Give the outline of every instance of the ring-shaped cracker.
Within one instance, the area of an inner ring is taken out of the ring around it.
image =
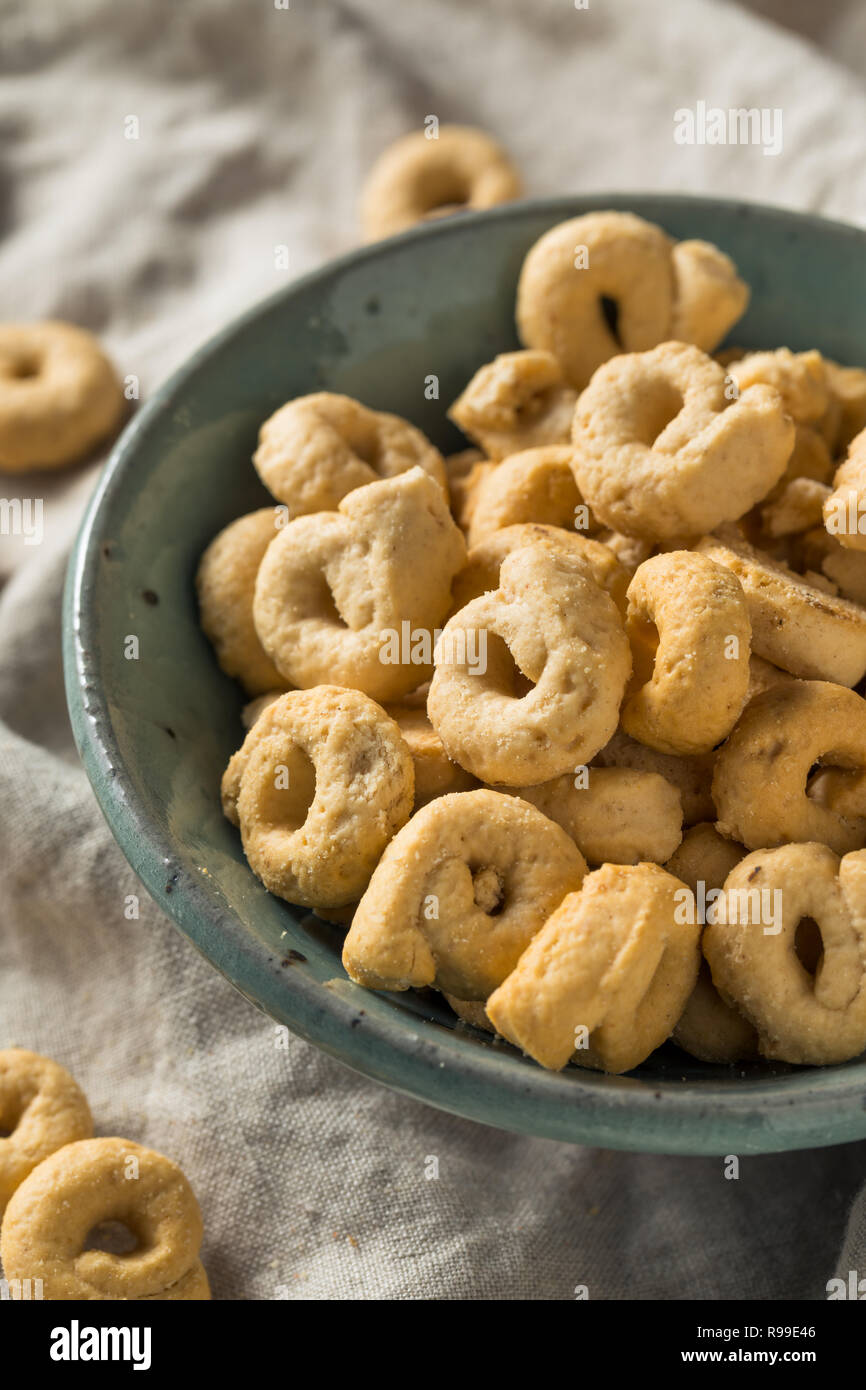
[[[268,547],[277,535],[277,514],[273,508],[264,508],[236,520],[219,533],[203,553],[196,576],[201,626],[213,646],[220,668],[241,683],[249,696],[256,698],[286,685],[264,649],[256,632],[253,619],[253,600],[258,569]]]
[[[715,819],[716,812],[711,793],[712,778],[716,756],[715,752],[698,755],[675,755],[663,754],[633,739],[620,726],[611,739],[594,759],[593,766],[630,768],[638,771],[655,773],[674,785],[679,790],[683,812],[683,824],[689,826],[704,820]]]
[[[89,1137],[92,1133],[92,1120],[86,1098],[70,1074],[53,1060],[27,1050],[14,1048],[0,1051],[0,1136],[0,1218],[14,1191],[38,1163],[65,1144]]]
[[[514,454],[534,448],[569,444],[577,392],[564,382],[560,365],[551,353],[533,350],[523,350],[500,355],[480,368],[448,411],[449,416],[467,436],[477,443],[491,460],[502,460]]]
[[[263,646],[287,684],[305,689],[326,682],[358,689],[378,700],[398,700],[432,674],[433,633],[450,609],[452,580],[465,562],[465,542],[450,513],[442,491],[418,468],[398,477],[357,489],[342,500],[337,511],[297,518],[286,525],[268,549],[258,571],[253,606],[254,623]]]
[[[796,354],[784,347],[773,351],[753,352],[727,364],[728,374],[736,380],[739,390],[743,391],[754,385],[770,385],[781,395],[785,412],[799,425],[817,426],[826,412],[830,400],[825,361],[815,349]]]
[[[474,127],[442,124],[435,131],[412,131],[391,144],[380,156],[366,178],[361,199],[361,219],[365,240],[372,241],[395,234],[421,221],[466,208],[481,210],[519,197],[522,185],[516,170],[500,145],[484,132]]]
[[[518,284],[516,315],[519,335],[525,346],[551,351],[561,363],[566,379],[581,390],[602,363],[621,352],[643,352],[670,338],[693,343],[710,352],[745,309],[749,293],[729,258],[709,243],[697,241],[674,243],[658,226],[629,213],[602,211],[571,219],[552,228],[533,245],[524,262]]]
[[[822,843],[795,843],[749,854],[730,873],[724,886],[724,920],[707,924],[703,945],[716,987],[749,1019],[758,1032],[760,1051],[765,1057],[805,1065],[838,1064],[858,1055],[866,1048],[866,851],[851,852],[841,859]],[[807,969],[798,952],[798,930],[805,918],[817,924],[821,939],[814,970]]]
[[[452,603],[455,610],[462,608],[473,599],[487,592],[498,589],[501,568],[506,556],[515,550],[533,544],[545,544],[572,554],[585,563],[595,582],[610,595],[619,610],[625,612],[629,575],[609,548],[598,541],[562,527],[537,523],[523,523],[504,527],[489,534],[469,549],[465,565],[455,580],[452,591]]]
[[[344,945],[343,965],[353,980],[369,988],[395,990],[433,986],[461,999],[483,1001],[513,969],[526,945],[566,894],[579,887],[587,867],[572,839],[557,825],[523,800],[486,789],[441,796],[419,811],[389,844],[357,909]]]
[[[620,352],[645,351],[664,339],[670,331],[674,286],[671,250],[673,243],[659,227],[629,213],[595,212],[563,222],[550,229],[532,246],[523,263],[517,289],[516,318],[520,339],[527,347],[545,350],[556,356],[568,381],[580,391],[599,365]],[[605,309],[615,303],[617,314],[615,333]]]
[[[560,1070],[569,1061],[615,1073],[632,1070],[669,1037],[696,982],[699,965],[699,926],[677,920],[677,906],[685,885],[657,865],[643,863],[632,866],[606,864],[586,877],[579,892],[568,895],[530,943],[513,971],[487,1001],[486,1012],[497,1031],[548,1069]]]
[[[198,1257],[202,1236],[200,1209],[189,1183],[178,1166],[164,1156],[125,1139],[112,1137],[81,1140],[63,1147],[39,1164],[18,1188],[7,1207],[0,1237],[0,1251],[6,1280],[41,1279],[46,1300],[170,1301],[209,1300],[208,1279]],[[108,1222],[122,1222],[138,1240],[137,1247],[123,1254],[86,1246],[91,1231]]]
[[[263,710],[223,777],[223,800],[227,815],[238,823],[249,865],[270,891],[291,902],[319,908],[340,907],[359,899],[388,841],[407,820],[412,810],[415,784],[412,756],[396,724],[376,703],[357,691],[322,685],[313,690],[289,692]]]
[[[671,542],[711,530],[723,521],[738,518],[756,504],[782,476],[794,443],[794,425],[783,409],[780,396],[770,385],[749,387],[734,400],[727,399],[724,368],[693,345],[666,341],[648,352],[620,355],[600,367],[579,399],[573,424],[574,466],[578,488],[593,514],[608,527],[649,540]]]
[[[585,562],[557,546],[535,544],[510,552],[502,563],[499,589],[474,599],[449,620],[436,647],[434,674],[428,699],[428,714],[450,757],[485,782],[516,786],[530,785],[559,775],[589,761],[606,744],[616,728],[619,707],[632,662],[620,615],[611,597],[599,587]]]
[[[427,715],[425,706],[418,707],[408,704],[389,704],[384,707],[387,713],[396,723],[412,756],[415,774],[414,811],[416,812],[434,798],[451,793],[473,790],[478,786],[477,780],[449,758]]]
[[[573,839],[589,864],[654,862],[663,863],[670,858],[681,841],[683,813],[678,788],[656,773],[617,767],[593,767],[578,777],[568,774],[538,785],[521,788],[518,794],[560,825]]]
[[[264,484],[293,517],[336,509],[344,496],[367,484],[397,476],[419,466],[447,493],[447,481],[443,457],[418,428],[396,415],[374,410],[347,396],[324,391],[290,400],[263,423],[253,462]]]
[[[518,524],[537,523],[579,531],[586,535],[595,529],[595,524],[578,491],[571,463],[571,446],[550,446],[525,450],[510,456],[482,479],[475,498],[468,529],[468,545],[474,546],[494,532]]]
[[[722,999],[714,985],[707,960],[702,957],[697,982],[672,1035],[672,1040],[686,1052],[702,1061],[725,1064],[758,1056],[757,1033],[738,1010]],[[705,907],[711,896],[723,889],[727,876],[746,853],[743,846],[722,837],[711,822],[702,822],[687,830],[680,845],[664,867],[689,887],[696,896],[696,904],[703,900]]]
[[[775,685],[750,701],[716,759],[713,788],[720,832],[752,849],[780,846],[788,842],[813,841],[828,845],[839,855],[860,848],[866,839],[866,803],[856,817],[849,806],[844,814],[808,795],[807,784],[811,770],[816,764],[859,769],[866,767],[866,701],[848,688],[827,682],[795,681]]]
[[[850,443],[866,426],[866,369],[859,367],[845,367],[825,358],[825,367],[830,394],[830,404],[823,426],[829,449],[836,455],[844,453]]]
[[[846,458],[834,474],[832,491],[824,503],[823,514],[824,524],[829,534],[835,537],[842,546],[858,551],[866,551],[866,428],[851,441]]]
[[[116,429],[125,410],[124,394],[113,368],[94,337],[85,330],[59,320],[33,323],[0,323],[0,472],[22,473],[35,470],[63,468],[84,456]]]
[[[633,677],[621,711],[621,726],[632,737],[666,754],[697,754],[710,751],[730,732],[747,700],[751,628],[744,593],[736,577],[724,567],[690,551],[675,551],[651,557],[640,566],[629,586],[626,631],[632,647]]]
[[[833,682],[853,687],[866,672],[866,613],[860,605],[824,592],[788,567],[751,546],[733,526],[720,527],[716,535],[702,538],[695,548],[700,553],[730,569],[738,579],[745,593],[752,629],[752,651],[768,661],[800,678]]]
[[[738,276],[734,262],[712,243],[691,239],[676,243],[671,251],[674,276],[674,303],[669,335],[672,339],[693,344],[706,352],[712,352],[746,310],[750,296],[749,288]]]

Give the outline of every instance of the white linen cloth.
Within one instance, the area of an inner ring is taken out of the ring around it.
[[[815,6],[763,0],[760,17],[724,0],[590,0],[586,11],[565,0],[291,0],[287,10],[268,0],[39,0],[0,0],[0,318],[66,317],[94,330],[145,397],[200,341],[261,295],[357,242],[356,207],[362,174],[388,141],[432,115],[487,127],[512,151],[532,194],[638,189],[725,192],[862,221],[866,218],[866,21],[857,3]],[[593,1299],[822,1298],[834,1270],[866,1272],[866,1206],[861,1195],[866,1144],[743,1160],[739,1181],[725,1180],[722,1159],[625,1155],[505,1135],[388,1093],[293,1038],[288,1053],[275,1048],[274,1027],[218,977],[143,894],[141,920],[124,920],[123,899],[138,886],[104,823],[73,750],[62,696],[59,599],[65,559],[95,467],[55,478],[0,479],[0,493],[46,500],[42,544],[0,535],[0,649],[0,1043],[41,1050],[68,1066],[89,1094],[99,1134],[118,1133],[173,1155],[190,1177],[204,1209],[206,1264],[218,1299],[570,1299],[581,1284]],[[680,146],[673,140],[673,112],[698,103],[783,110],[783,150],[773,157],[754,146]],[[276,244],[289,246],[290,272],[274,269]],[[427,1156],[439,1158],[439,1179],[425,1178]]]

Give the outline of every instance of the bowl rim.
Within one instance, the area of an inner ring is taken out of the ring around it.
[[[387,257],[395,245],[447,236],[469,224],[518,220],[528,213],[549,215],[552,223],[596,209],[641,211],[641,204],[753,215],[848,236],[866,249],[866,230],[853,224],[746,200],[647,191],[571,195],[525,200],[418,225],[394,236],[352,250],[312,270],[250,306],[195,349],[154,392],[117,438],[85,512],[69,560],[63,599],[63,656],[67,703],[76,746],[100,808],[125,857],[159,907],[206,959],[258,1008],[359,1073],[437,1108],[509,1131],[575,1143],[670,1154],[759,1153],[848,1142],[866,1137],[866,1101],[856,1062],[827,1070],[811,1069],[754,1081],[746,1089],[731,1083],[731,1072],[684,1087],[663,1080],[640,1084],[635,1077],[611,1078],[573,1068],[566,1074],[547,1072],[507,1049],[522,1066],[502,1067],[503,1049],[490,1045],[457,1051],[454,1030],[411,1022],[398,1009],[383,1017],[364,1012],[361,989],[329,990],[299,969],[288,976],[263,942],[244,929],[241,919],[223,913],[215,925],[214,900],[200,876],[187,876],[180,891],[167,891],[167,867],[176,859],[176,847],[129,794],[129,779],[112,722],[107,692],[101,687],[98,624],[88,601],[104,540],[100,524],[122,489],[153,419],[171,407],[191,379],[242,330],[302,290],[326,283],[343,269]],[[724,1143],[700,1120],[725,1119]],[[223,937],[229,921],[235,924],[228,941]],[[335,1032],[348,1046],[332,1041]],[[564,1075],[571,1090],[563,1095]]]

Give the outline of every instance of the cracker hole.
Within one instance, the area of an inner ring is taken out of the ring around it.
[[[23,1109],[14,1097],[0,1117],[0,1140],[10,1138],[17,1128],[22,1117]]]
[[[39,375],[41,370],[39,360],[35,357],[22,355],[9,363],[6,373],[7,377],[14,380],[24,380],[31,379]]]
[[[668,425],[679,415],[684,403],[682,394],[672,385],[663,379],[659,379],[651,396],[644,405],[642,415],[635,432],[635,439],[651,448],[657,441]]]
[[[820,805],[828,808],[847,818],[866,816],[866,786],[861,768],[819,761],[810,768],[806,778],[806,795]]]
[[[473,896],[475,904],[488,916],[499,916],[504,909],[505,901],[504,884],[501,875],[494,867],[489,865],[472,870]]]
[[[381,475],[382,447],[378,434],[374,431],[370,431],[349,440],[353,452],[358,458],[375,472]]]
[[[96,1250],[115,1255],[128,1255],[139,1249],[141,1244],[137,1235],[125,1222],[118,1220],[107,1220],[96,1225],[89,1231],[83,1246],[83,1251]]]
[[[414,192],[414,198],[416,205],[426,217],[444,216],[465,209],[470,197],[470,189],[468,183],[456,170],[447,168],[431,169],[424,170],[423,177],[417,182]]]
[[[527,677],[517,664],[510,649],[504,639],[496,633],[488,631],[487,638],[487,681],[489,686],[499,693],[509,698],[522,699],[535,689],[535,683]]]
[[[795,932],[794,943],[794,951],[800,963],[808,974],[814,977],[823,956],[823,942],[819,925],[812,917],[807,916],[800,919]]]
[[[622,348],[622,343],[619,331],[619,304],[614,298],[602,295],[599,299],[599,306],[607,328],[619,347]]]
[[[443,219],[457,214],[466,210],[469,205],[468,200],[459,202],[450,202],[439,205],[424,214],[424,220],[428,220]]]
[[[648,683],[653,676],[660,638],[657,626],[651,620],[630,618],[628,625],[628,635],[632,651],[633,665],[628,687],[627,695],[633,695]]]
[[[825,780],[821,775],[824,770],[820,763],[815,763],[810,768],[806,776],[806,795],[823,805],[826,788]]]
[[[278,826],[293,834],[304,825],[315,796],[316,786],[316,773],[314,763],[302,749],[295,746],[287,756],[284,763],[272,766],[270,779],[265,785],[262,801],[262,810],[264,817],[271,825]]]
[[[340,628],[348,628],[349,624],[347,624],[337,605],[333,592],[324,574],[321,577],[321,584],[316,615],[321,621]]]

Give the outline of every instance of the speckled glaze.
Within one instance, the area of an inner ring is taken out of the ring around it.
[[[524,252],[543,231],[564,218],[598,208],[629,209],[660,224],[674,236],[712,239],[732,256],[754,292],[750,310],[732,337],[742,346],[818,347],[842,362],[866,363],[866,293],[866,234],[850,227],[754,205],[687,197],[601,195],[519,204],[436,222],[347,256],[294,283],[219,333],[163,386],[130,424],[113,452],[88,511],[70,565],[65,601],[64,640],[68,701],[77,744],[96,795],[122,850],[155,899],[212,964],[264,1012],[369,1077],[442,1108],[509,1130],[613,1148],[695,1154],[755,1153],[855,1140],[866,1136],[866,1059],[823,1070],[772,1066],[717,1068],[697,1063],[670,1045],[631,1075],[615,1078],[573,1068],[555,1075],[456,1021],[436,996],[372,994],[350,983],[341,968],[342,931],[267,894],[247,868],[236,832],[221,815],[218,791],[222,769],[241,738],[241,692],[217,667],[197,622],[192,575],[205,544],[231,519],[268,502],[249,461],[261,421],[288,397],[325,388],[409,417],[445,449],[459,444],[443,412],[479,365],[516,344],[512,318],[516,280]],[[140,660],[124,660],[124,637],[139,636]],[[440,401],[425,400],[425,377],[439,376]]]

